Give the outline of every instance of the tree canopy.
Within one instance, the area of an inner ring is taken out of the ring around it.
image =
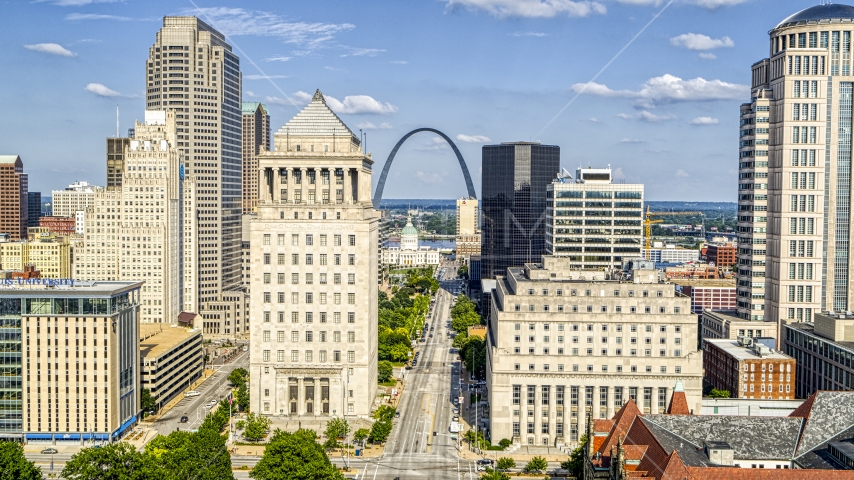
[[[35,466],[33,462],[28,461],[24,456],[22,444],[12,442],[0,442],[0,479],[7,480],[41,480],[42,476],[40,468]]]
[[[316,441],[316,433],[311,430],[301,429],[293,433],[286,432],[275,430],[262,458],[250,473],[250,477],[259,480],[341,480],[345,478],[330,461],[324,450]]]

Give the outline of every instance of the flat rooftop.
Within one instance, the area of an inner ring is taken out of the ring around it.
[[[733,323],[767,323],[775,328],[776,328],[776,324],[773,322],[769,322],[762,320],[745,319],[737,316],[735,311],[714,311],[706,309],[702,313],[703,316],[713,317],[723,321],[727,321]]]
[[[683,286],[700,287],[729,287],[736,288],[736,278],[732,278],[730,279],[670,279],[671,283]]]
[[[173,327],[169,325],[159,324],[146,324],[140,325],[140,349],[142,358],[157,358],[193,336],[202,334],[196,330],[191,330],[181,327]]]
[[[762,356],[755,352],[752,347],[746,347],[739,345],[737,341],[726,339],[707,339],[703,343],[711,344],[719,348],[739,360],[755,360],[759,359],[788,360],[794,360],[794,358],[774,350]]]
[[[815,324],[810,322],[801,322],[797,323],[790,323],[785,325],[784,328],[788,327],[804,331],[829,344],[838,346],[854,352],[854,342],[846,341],[835,341],[820,334],[815,331]]]
[[[0,296],[4,297],[31,298],[46,298],[54,297],[58,298],[75,297],[110,296],[140,288],[145,282],[115,281],[79,281],[68,279],[59,279],[40,278],[36,279],[0,279]]]

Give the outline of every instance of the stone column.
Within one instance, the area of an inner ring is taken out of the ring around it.
[[[297,396],[297,415],[305,415],[305,409],[304,382],[303,377],[298,377]]]
[[[666,410],[669,406],[672,400],[673,391],[673,387],[666,387],[666,400],[665,413],[667,411]],[[660,412],[660,413],[664,413],[665,412]]]
[[[344,204],[353,204],[353,194],[351,170],[353,169],[347,168],[343,168],[344,198]]]
[[[266,173],[266,168],[261,168],[258,170],[259,174],[259,178],[258,182],[259,190],[259,200],[261,203],[265,203],[267,199],[268,188],[267,185],[265,171]]]
[[[272,200],[276,203],[280,203],[280,186],[279,188],[280,182],[280,168],[277,167],[272,169]]]
[[[600,419],[600,388],[602,387],[598,386],[594,386],[593,392],[592,415],[592,419]]]
[[[299,168],[300,174],[300,183],[298,188],[301,190],[301,203],[306,205],[307,201],[307,186],[308,182],[307,175],[307,168],[303,167]]]
[[[611,418],[616,414],[615,410],[619,408],[615,404],[615,388],[609,388],[608,395],[608,405],[607,409],[606,418]]]
[[[287,180],[285,184],[285,188],[287,189],[287,198],[283,199],[288,203],[291,203],[293,198],[293,168],[287,166],[286,170],[287,176]]]

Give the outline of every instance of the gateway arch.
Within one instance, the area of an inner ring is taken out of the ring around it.
[[[386,180],[394,158],[400,147],[408,138],[417,133],[426,131],[434,133],[440,136],[450,145],[460,164],[470,198],[477,198],[475,190],[466,164],[459,150],[452,140],[442,132],[433,128],[419,128],[411,131],[402,137],[391,151],[385,164],[382,172],[372,201],[374,209],[379,209]]]

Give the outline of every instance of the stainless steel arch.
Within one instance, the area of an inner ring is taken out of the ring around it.
[[[450,145],[458,160],[463,173],[467,188],[469,197],[476,198],[476,193],[466,164],[459,150],[452,140],[442,132],[436,129],[430,128],[418,128],[408,133],[401,138],[390,153],[382,171],[372,202],[375,209],[379,209],[386,180],[394,158],[400,147],[408,138],[417,133],[426,131],[434,133],[442,137]]]

